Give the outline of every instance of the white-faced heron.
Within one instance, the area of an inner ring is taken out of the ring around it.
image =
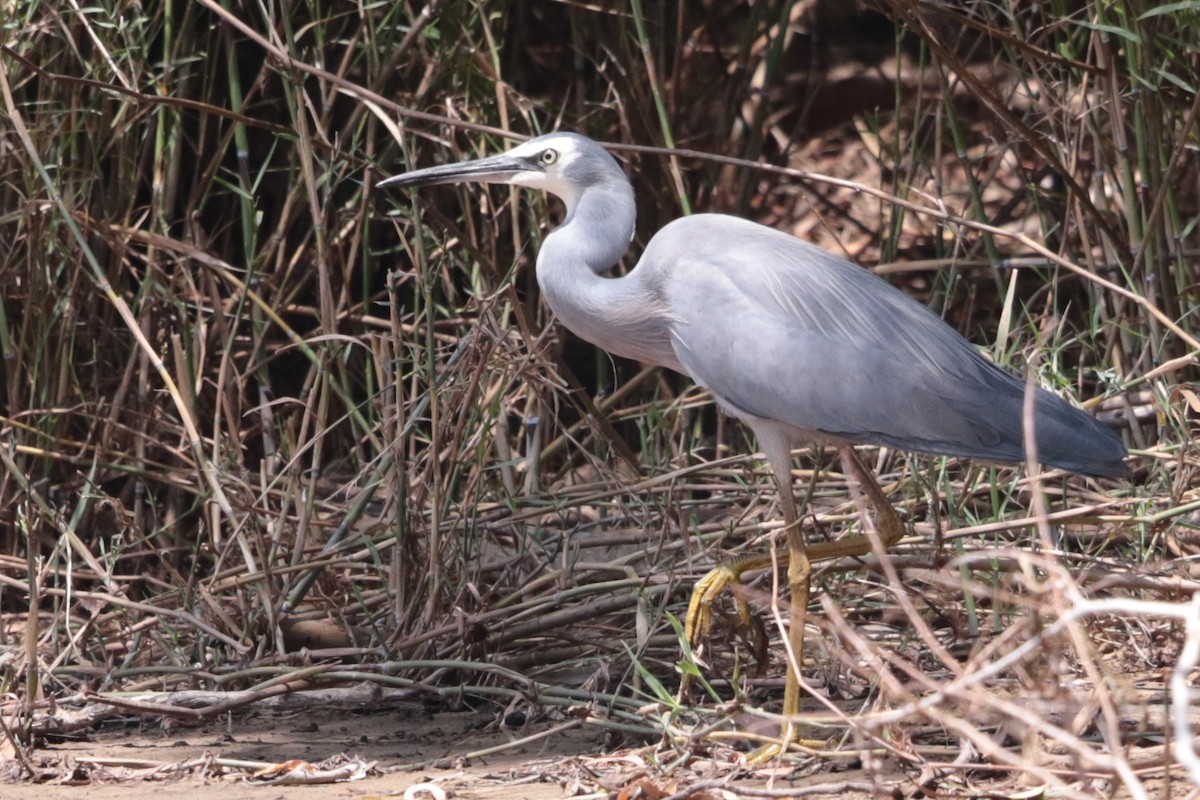
[[[791,447],[806,441],[836,445],[875,510],[879,537],[886,548],[903,536],[903,526],[879,486],[854,454],[852,443],[1000,462],[1022,462],[1026,457],[1023,417],[1025,382],[992,364],[940,318],[872,273],[780,231],[727,215],[697,214],[671,222],[653,237],[635,268],[620,278],[606,275],[625,252],[635,230],[635,201],[630,183],[614,158],[594,141],[570,132],[540,136],[498,156],[414,171],[381,181],[380,188],[463,182],[503,183],[543,190],[559,197],[567,205],[564,222],[547,236],[537,257],[536,276],[546,303],[568,329],[611,353],[679,371],[709,390],[723,409],[752,428],[773,470],[783,511],[789,554],[790,656],[783,711],[789,717],[799,712],[799,688],[794,670],[800,663],[812,560],[866,554],[871,545],[864,535],[806,546],[800,531],[791,475]],[[1038,462],[1089,476],[1126,477],[1126,447],[1110,429],[1049,391],[1037,389],[1032,413]],[[696,586],[686,620],[687,635],[694,639],[707,631],[712,600],[740,572],[770,564],[770,559],[740,560],[710,573]]]

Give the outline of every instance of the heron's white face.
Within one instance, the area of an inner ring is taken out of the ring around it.
[[[527,168],[514,172],[505,182],[515,185],[542,190],[563,199],[568,206],[572,205],[578,190],[579,182],[570,180],[570,176],[576,172],[586,154],[582,152],[581,141],[576,136],[560,134],[548,134],[526,142],[506,152],[505,156],[520,160]]]

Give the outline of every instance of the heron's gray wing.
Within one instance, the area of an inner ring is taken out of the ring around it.
[[[729,409],[849,440],[929,453],[1008,461],[1024,459],[1022,424],[1023,382],[991,364],[943,321],[890,285],[857,266],[786,234],[732,217],[699,214],[670,224],[655,237],[639,265],[673,317],[671,332],[676,357],[696,381],[711,390]],[[1039,391],[1036,418],[1040,461],[1091,474],[1119,474],[1123,447],[1111,432],[1055,395]]]

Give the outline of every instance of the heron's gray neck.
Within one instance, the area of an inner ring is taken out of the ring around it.
[[[613,353],[629,358],[678,368],[653,290],[643,284],[642,270],[636,269],[623,277],[604,277],[626,251],[634,229],[636,210],[631,188],[621,175],[621,180],[591,185],[568,203],[566,220],[546,238],[537,258],[537,277],[543,296],[558,319],[577,335]]]
[[[539,279],[542,271],[541,265],[543,257],[552,258],[553,263],[581,262],[597,275],[603,275],[616,264],[627,249],[633,235],[636,219],[636,205],[632,189],[622,174],[616,179],[593,185],[567,201],[567,215],[563,222],[547,239],[539,256]]]

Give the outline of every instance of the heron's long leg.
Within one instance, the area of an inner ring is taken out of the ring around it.
[[[789,643],[783,713],[788,718],[784,730],[784,741],[792,741],[795,737],[791,719],[800,712],[799,671],[802,662],[803,644],[811,580],[811,564],[803,534],[801,530],[793,492],[789,452],[789,462],[783,471],[776,470],[775,474],[783,510],[788,548],[788,579],[790,602],[788,639]]]
[[[767,448],[767,455],[773,466],[783,512],[788,545],[788,579],[791,603],[788,634],[791,653],[788,662],[783,714],[790,719],[800,712],[799,680],[796,671],[802,662],[804,632],[811,579],[811,564],[818,561],[861,556],[873,551],[872,536],[861,534],[830,542],[806,543],[800,528],[790,472],[790,452]],[[705,575],[695,586],[685,621],[685,632],[693,646],[711,630],[711,604],[730,583],[738,581],[742,573],[771,566],[772,558],[768,555],[737,559],[720,565]],[[874,512],[879,542],[885,551],[904,536],[903,523],[876,480],[851,447],[841,447],[840,452],[844,469],[857,480]],[[794,729],[789,721],[784,728],[782,743],[795,741]],[[760,760],[778,752],[778,748],[768,748],[757,755]]]

